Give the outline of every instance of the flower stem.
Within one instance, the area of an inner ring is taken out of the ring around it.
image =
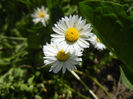
[[[68,88],[73,92],[77,94],[79,96],[84,99],[92,99],[90,98],[85,96],[75,90],[66,84],[64,86]]]
[[[84,81],[80,79],[80,78],[74,71],[70,71],[75,78],[80,81],[80,82],[86,89],[87,90],[91,93],[90,94],[95,98],[93,99],[98,99],[98,98],[92,90],[88,88],[88,87],[84,82]]]
[[[5,36],[1,36],[1,38],[5,39],[18,40],[26,40],[26,38],[20,37],[15,37]]]
[[[96,83],[105,93],[109,98],[110,99],[112,99],[112,97],[108,92],[97,80],[97,79],[89,75],[87,75],[84,73],[80,71],[76,70],[75,72],[76,72],[82,75],[86,76]]]

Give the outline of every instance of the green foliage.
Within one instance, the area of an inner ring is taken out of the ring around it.
[[[128,80],[123,71],[121,67],[120,69],[121,73],[122,81],[126,87],[132,90],[133,90],[133,86],[129,80]]]
[[[61,0],[63,1],[57,0],[1,0],[0,3],[0,98],[3,99],[35,99],[45,99],[43,98],[50,99],[54,99],[59,97],[68,98],[72,98],[72,96],[77,94],[77,93],[74,89],[70,87],[70,83],[68,83],[68,81],[63,82],[63,78],[59,77],[60,73],[57,75],[48,72],[49,67],[47,68],[43,68],[44,64],[43,63],[43,55],[42,46],[47,43],[45,42],[50,42],[50,34],[53,33],[52,28],[56,21],[60,19],[62,16],[67,15],[78,12],[77,7],[78,2],[75,0],[74,1],[68,0]],[[35,25],[32,21],[32,19],[31,15],[37,7],[42,7],[40,6],[44,6],[49,8],[50,17],[49,24],[45,27],[44,27],[39,23]],[[85,96],[79,93],[79,97],[85,97]],[[71,79],[71,76],[67,77],[65,75],[64,79],[66,78]],[[67,87],[64,86],[65,83]]]
[[[0,99],[38,99],[56,99],[60,98],[69,99],[77,98],[88,99],[90,95],[84,96],[83,94],[87,93],[83,87],[73,78],[69,72],[67,72],[63,75],[62,73],[54,74],[48,72],[49,66],[45,68],[43,61],[44,61],[42,48],[45,43],[50,41],[50,34],[53,33],[52,28],[57,20],[58,20],[63,16],[73,14],[78,14],[78,3],[83,0],[1,0],[0,3]],[[94,49],[91,44],[90,48],[85,50],[82,57],[83,61],[79,67],[76,67],[80,70],[89,75],[95,76],[97,71],[103,66],[105,66],[110,63],[112,59],[117,58],[113,55],[110,55],[108,50],[100,51]],[[43,27],[41,23],[33,24],[31,15],[37,7],[42,7],[40,6],[44,6],[49,8],[50,18],[49,23],[47,27]],[[111,14],[110,16],[117,20],[117,16]],[[122,26],[120,21],[116,22]],[[84,76],[86,82],[88,81]],[[132,9],[129,9],[131,13]],[[102,9],[96,9],[101,10]]]
[[[116,53],[117,56],[122,60],[125,65],[124,67],[123,65],[123,69],[125,73],[125,74],[132,83],[133,83],[133,60],[132,54],[133,56],[133,43],[132,45],[133,39],[133,18],[132,11],[129,11],[130,7],[131,9],[130,5],[126,4],[121,4],[107,1],[93,0],[87,0],[89,1],[81,2],[80,5],[80,11],[83,16],[90,22],[93,24],[96,30],[96,34],[99,35],[103,42],[107,43],[106,44],[110,49],[111,50]]]

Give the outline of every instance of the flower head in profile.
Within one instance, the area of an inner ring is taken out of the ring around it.
[[[64,49],[60,45],[55,43],[50,43],[52,44],[47,44],[43,46],[43,51],[45,56],[44,57],[44,63],[45,65],[52,64],[52,65],[49,71],[51,72],[52,71],[55,73],[59,72],[62,68],[62,72],[65,73],[66,69],[70,71],[73,69],[76,69],[76,66],[74,65],[78,65],[82,60],[82,59],[78,57],[82,55],[82,52],[77,52],[73,50],[72,53],[68,52],[66,53]]]
[[[60,43],[61,47],[62,45],[63,47],[66,52],[70,51],[70,53],[73,49],[78,50],[82,50],[84,48],[88,48],[89,46],[88,40],[87,42],[90,33],[92,29],[91,24],[86,24],[86,20],[83,20],[82,17],[77,16],[79,15],[71,15],[68,17],[66,16],[60,20],[55,24],[54,25],[53,29],[52,27],[53,31],[57,34],[52,34],[51,36],[52,38],[53,36],[52,41]]]
[[[95,34],[91,33],[89,40],[93,45],[96,49],[101,50],[105,49],[106,48],[104,44],[102,43],[101,42],[99,38],[97,38],[97,36]]]
[[[45,28],[47,24],[49,19],[48,8],[46,8],[43,6],[40,8],[35,9],[34,13],[31,15],[33,18],[33,22],[36,24],[40,22],[44,25],[42,26],[45,26]]]

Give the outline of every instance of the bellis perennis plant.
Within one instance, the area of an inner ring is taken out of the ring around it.
[[[43,46],[44,60],[44,64],[47,65],[51,65],[51,67],[49,70],[49,72],[53,71],[54,73],[58,73],[61,69],[63,74],[67,71],[65,70],[67,70],[72,73],[72,75],[76,77],[82,83],[92,95],[95,99],[99,99],[97,97],[92,91],[90,92],[90,90],[87,86],[73,70],[78,68],[76,66],[80,64],[82,62],[82,58],[81,58],[84,48],[89,48],[89,41],[92,43],[94,43],[95,48],[99,48],[100,49],[105,47],[99,44],[101,44],[95,35],[91,32],[92,30],[91,24],[87,24],[86,21],[77,15],[69,15],[71,16],[66,16],[62,18],[55,24],[54,23],[54,27],[52,28],[55,33],[56,34],[51,34],[52,40],[51,39],[51,44],[47,44]]]
[[[74,65],[78,65],[82,60],[83,59],[79,58],[82,54],[82,52],[80,51],[76,51],[74,50],[70,52],[65,52],[64,48],[59,44],[55,43],[50,43],[52,44],[47,44],[43,46],[43,51],[45,56],[44,59],[45,59],[44,62],[46,65],[51,64],[52,64],[52,66],[49,71],[51,72],[52,71],[55,73],[59,72],[62,68],[62,72],[65,73],[66,69],[70,71],[73,69],[76,69],[76,66]]]
[[[77,69],[76,66],[83,60],[80,58],[82,55],[82,51],[83,53],[84,48],[89,48],[89,40],[93,45],[94,43],[95,48],[99,49],[103,49],[106,47],[100,43],[96,36],[96,35],[91,32],[92,29],[91,24],[87,24],[85,19],[83,19],[77,15],[69,15],[71,16],[66,16],[62,18],[55,24],[54,23],[54,27],[52,28],[55,33],[56,34],[51,34],[52,40],[51,44],[47,44],[43,46],[43,51],[45,56],[44,57],[44,61],[45,65],[49,65],[50,64],[52,65],[49,71],[51,72],[52,71],[55,73],[59,72],[62,68],[62,72],[65,73],[66,69],[69,71],[72,71],[72,69]]]
[[[32,21],[36,24],[40,22],[42,23],[45,28],[48,23],[49,18],[48,9],[49,8],[46,8],[43,6],[40,8],[35,9],[34,13],[31,15],[33,18],[33,20]]]
[[[53,36],[52,41],[57,42],[62,46],[63,46],[65,51],[67,52],[75,50],[81,50],[85,48],[89,48],[89,42],[87,41],[89,36],[92,29],[91,24],[86,24],[86,20],[83,20],[81,16],[80,18],[78,15],[70,15],[69,17],[65,16],[65,17],[60,19],[54,26],[52,29],[56,33],[51,35],[52,38]]]
[[[104,44],[101,42],[99,38],[97,38],[97,36],[95,34],[91,33],[89,40],[92,44],[97,50],[104,50],[106,48]]]

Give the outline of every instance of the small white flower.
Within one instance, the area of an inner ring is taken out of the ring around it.
[[[102,41],[98,40],[100,39],[98,38],[97,37],[95,34],[91,33],[89,40],[93,45],[96,49],[101,50],[105,49],[106,48],[104,44],[100,42]]]
[[[35,9],[34,13],[31,15],[33,18],[33,22],[36,24],[40,22],[44,25],[43,26],[47,27],[45,26],[48,24],[49,16],[48,12],[48,8],[46,8],[43,6],[40,8]]]
[[[65,73],[66,69],[70,71],[73,69],[76,69],[76,66],[75,65],[81,64],[79,63],[83,60],[82,59],[78,57],[81,56],[82,56],[82,52],[77,52],[73,50],[72,53],[68,52],[66,53],[62,47],[63,46],[59,46],[59,44],[53,43],[49,44],[47,44],[43,46],[43,50],[45,57],[44,56],[45,61],[44,59],[44,64],[47,65],[52,64],[51,68],[50,68],[49,72],[53,71],[55,73],[59,72],[62,68],[62,72]]]
[[[56,31],[56,34],[52,34],[51,36],[52,38],[53,36],[52,41],[57,42],[62,46],[63,46],[63,47],[66,52],[70,51],[70,53],[73,49],[78,50],[83,50],[83,48],[87,48],[89,47],[89,43],[87,41],[90,33],[92,29],[91,24],[86,24],[86,20],[82,20],[82,17],[80,17],[77,15],[71,15],[68,17],[66,16],[60,20],[55,24],[54,23],[54,27],[52,28],[55,33]]]

